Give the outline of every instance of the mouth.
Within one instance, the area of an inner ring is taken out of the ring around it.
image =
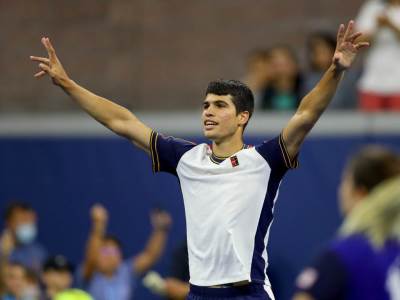
[[[204,124],[205,131],[206,130],[211,130],[215,128],[218,124],[219,123],[209,120],[205,120],[203,124]]]

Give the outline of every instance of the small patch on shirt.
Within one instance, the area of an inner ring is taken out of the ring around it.
[[[235,167],[239,165],[239,162],[237,157],[236,155],[231,157],[230,158],[232,166],[233,167]]]

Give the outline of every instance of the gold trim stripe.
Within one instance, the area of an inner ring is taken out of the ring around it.
[[[156,156],[157,167],[156,172],[160,171],[160,164],[159,157],[157,149],[157,144],[158,136],[159,136],[157,132],[154,145],[154,149]]]
[[[279,144],[284,158],[286,167],[290,169],[293,169],[298,167],[298,163],[297,156],[293,161],[290,156],[287,150],[282,134],[280,134],[279,139]]]
[[[152,160],[152,169],[154,173],[155,171],[155,165],[154,156],[153,147],[153,143],[155,132],[156,131],[152,131],[151,133],[150,140],[150,152]]]

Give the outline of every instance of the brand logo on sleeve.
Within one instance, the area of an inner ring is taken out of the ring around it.
[[[234,156],[230,157],[230,158],[232,166],[232,167],[236,167],[240,164],[239,163],[237,156]]]

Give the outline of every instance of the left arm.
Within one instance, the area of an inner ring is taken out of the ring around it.
[[[385,14],[378,16],[377,21],[380,26],[389,28],[390,29],[391,29],[397,38],[399,43],[400,41],[400,28]]]
[[[344,71],[350,67],[360,49],[368,46],[370,44],[366,42],[355,43],[362,34],[359,32],[353,33],[354,21],[350,21],[346,30],[344,24],[340,25],[337,37],[337,44],[332,64],[320,81],[311,92],[304,97],[299,106],[296,112],[284,129],[282,134],[288,154],[292,159],[296,156],[306,136],[314,126],[329,104],[334,95],[338,85],[344,74]]]
[[[133,263],[133,268],[136,274],[142,274],[148,271],[156,262],[164,251],[170,225],[171,225],[171,219],[170,215],[166,212],[160,211],[162,212],[153,212],[151,218],[152,219],[153,231],[146,245],[144,250],[134,258]]]

